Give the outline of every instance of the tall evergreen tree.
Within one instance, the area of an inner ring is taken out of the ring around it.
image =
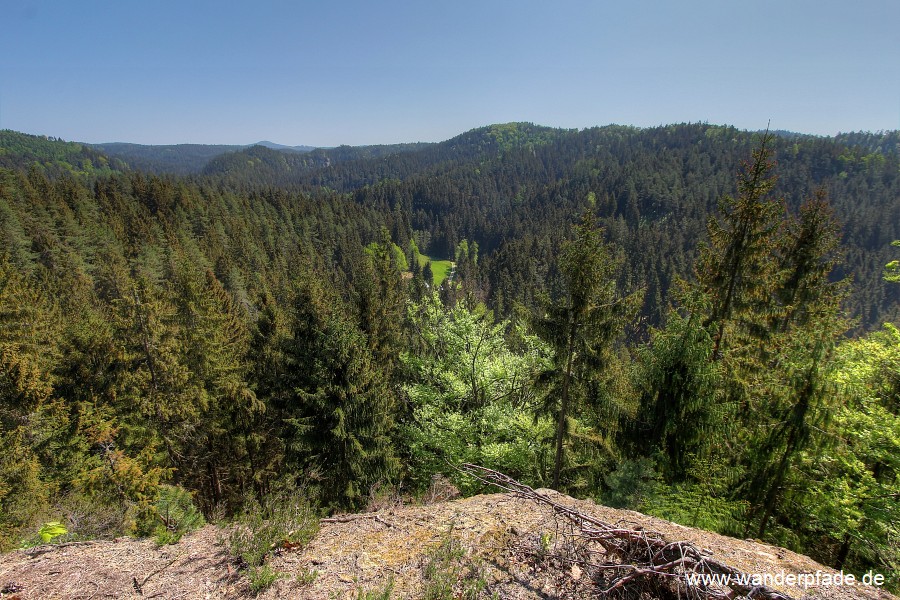
[[[183,253],[175,252],[172,279],[179,321],[181,360],[190,373],[191,386],[198,391],[198,420],[189,443],[181,442],[181,476],[199,491],[204,508],[210,509],[221,502],[233,509],[251,485],[253,478],[244,425],[265,409],[247,384],[249,335],[244,319],[230,297],[211,270],[204,271]]]
[[[546,303],[544,310],[533,321],[536,332],[555,352],[554,370],[543,377],[553,380],[547,398],[548,408],[555,416],[556,423],[553,486],[559,488],[564,467],[565,444],[570,428],[570,419],[578,413],[579,405],[586,400],[592,377],[610,366],[612,344],[623,332],[624,326],[635,313],[640,294],[636,292],[624,297],[618,290],[616,280],[618,264],[602,238],[602,231],[597,226],[594,216],[588,211],[576,227],[574,238],[565,243],[560,254],[559,267],[564,290],[555,301]]]
[[[7,550],[19,540],[14,538],[35,521],[46,508],[51,491],[37,445],[41,443],[36,415],[52,401],[53,382],[50,370],[56,347],[53,337],[54,323],[52,305],[28,279],[19,274],[0,251],[0,550]]]
[[[385,228],[382,232],[381,242],[368,245],[362,260],[355,267],[353,275],[355,294],[354,298],[358,313],[358,321],[362,332],[368,341],[367,345],[375,362],[380,368],[386,381],[393,384],[393,374],[398,362],[401,350],[403,321],[406,304],[405,288],[393,246]]]
[[[748,527],[758,519],[757,536],[764,537],[770,520],[787,492],[785,485],[791,466],[802,452],[815,444],[814,431],[820,429],[832,407],[833,392],[827,386],[833,349],[849,326],[841,310],[848,288],[846,281],[830,281],[831,272],[838,262],[840,231],[824,193],[820,190],[815,197],[802,205],[798,217],[788,222],[780,245],[778,277],[769,315],[768,341],[775,342],[761,348],[766,374],[758,379],[766,393],[757,399],[752,421],[761,434],[752,438],[747,456],[748,476],[745,496],[752,503],[748,518]]]
[[[285,348],[287,393],[282,408],[285,423],[289,466],[320,480],[325,501],[334,505],[357,506],[372,485],[393,480],[399,472],[399,464],[393,448],[392,437],[395,420],[395,398],[373,357],[366,338],[341,299],[327,285],[327,278],[308,272],[299,278],[294,306],[292,337]]]
[[[703,327],[699,322],[700,307],[692,306],[685,316],[675,309],[670,309],[665,328],[652,331],[649,343],[639,351],[636,373],[637,386],[640,397],[638,415],[629,430],[630,442],[646,455],[660,454],[660,471],[670,483],[680,482],[687,478],[690,458],[702,456],[714,432],[723,426],[719,394],[721,382],[721,365],[716,361],[710,361],[713,326]]]
[[[729,329],[734,327],[759,333],[761,324],[757,320],[770,301],[771,283],[775,278],[772,256],[784,210],[783,205],[770,198],[769,194],[775,185],[775,177],[773,173],[772,150],[768,147],[773,138],[766,132],[758,149],[754,150],[752,160],[745,163],[738,177],[736,198],[726,195],[719,202],[720,219],[711,217],[708,224],[709,244],[701,246],[697,275],[700,287],[710,297],[710,311],[705,324],[715,323],[716,329],[713,352],[714,359],[721,359]]]

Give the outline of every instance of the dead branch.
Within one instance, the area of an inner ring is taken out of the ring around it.
[[[345,523],[363,519],[373,519],[379,522],[383,522],[378,513],[365,513],[361,514],[341,515],[335,517],[323,518],[319,522],[326,523]]]
[[[593,568],[596,575],[594,579],[600,597],[609,597],[613,592],[622,591],[641,582],[653,581],[664,584],[681,584],[691,597],[702,599],[732,599],[738,597],[765,600],[793,600],[789,597],[767,586],[744,585],[749,579],[742,572],[716,560],[687,541],[668,542],[655,532],[608,523],[564,505],[497,471],[472,464],[462,464],[458,470],[485,483],[498,487],[519,497],[537,502],[550,507],[556,514],[576,526],[582,539],[598,544],[609,558],[616,559],[618,563],[591,563],[585,565]],[[720,576],[718,580],[726,583],[711,585],[700,579],[701,575]]]
[[[163,571],[176,562],[181,556],[177,556],[160,567],[150,573],[140,582],[138,582],[137,577],[133,577],[132,583],[135,590],[138,595],[143,595],[143,588],[147,583],[151,577]]]

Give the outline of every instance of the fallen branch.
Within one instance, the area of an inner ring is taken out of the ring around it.
[[[345,523],[363,519],[373,519],[382,523],[379,513],[364,513],[360,514],[343,515],[327,518],[322,518],[319,522],[326,523]]]
[[[668,542],[658,533],[610,524],[562,504],[499,472],[473,464],[462,464],[458,470],[487,484],[498,487],[519,497],[538,502],[550,507],[556,515],[564,518],[577,527],[581,538],[600,545],[608,556],[619,560],[618,564],[584,563],[597,573],[595,580],[600,596],[604,597],[645,580],[667,585],[674,581],[683,585],[690,597],[702,599],[730,599],[738,597],[765,600],[793,600],[789,597],[767,586],[744,585],[749,579],[740,571],[711,558],[708,552],[703,552],[687,541]],[[698,576],[720,576],[715,580],[720,583],[714,588]],[[607,575],[612,579],[607,583],[600,585]]]
[[[81,546],[87,546],[102,543],[102,540],[90,540],[86,541],[76,541],[61,543],[52,543],[40,545],[29,549],[23,550],[25,554],[29,555],[29,557],[34,558],[40,555],[55,551],[63,548]]]
[[[163,571],[176,562],[181,556],[177,556],[162,566],[151,572],[140,582],[138,582],[137,577],[133,577],[133,587],[138,595],[143,595],[143,588],[147,583],[151,577]]]

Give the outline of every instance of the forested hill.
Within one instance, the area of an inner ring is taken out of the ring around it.
[[[114,171],[120,171],[127,167],[122,161],[114,159],[86,144],[64,141],[53,137],[30,135],[8,130],[0,130],[0,168],[13,169],[28,169],[34,166],[46,174],[54,177],[64,174],[91,176],[109,174]]]
[[[99,151],[122,161],[132,169],[148,173],[186,175],[199,173],[211,159],[224,153],[238,151],[245,147],[240,145],[215,145],[193,144],[161,145],[147,145],[127,143],[105,143],[94,145]]]
[[[236,169],[185,177],[111,168],[115,161],[78,144],[5,132],[0,175],[0,550],[37,543],[45,536],[65,540],[138,534],[169,543],[206,520],[241,522],[231,546],[255,589],[275,581],[266,558],[273,548],[299,546],[312,534],[297,515],[362,508],[397,497],[424,498],[451,484],[467,495],[486,488],[448,465],[471,463],[493,468],[533,487],[549,487],[742,538],[753,536],[797,550],[838,569],[885,574],[892,589],[900,588],[900,330],[884,321],[896,310],[899,253],[898,158],[887,136],[859,135],[853,145],[809,136],[772,137],[702,124],[642,129],[614,126],[573,132],[509,123],[478,129],[434,146],[283,153],[260,147],[223,156]]]
[[[247,159],[238,179],[246,185],[294,185],[307,190],[326,188],[351,194],[358,202],[378,207],[386,217],[400,246],[410,230],[423,253],[454,259],[460,240],[477,241],[482,259],[479,287],[491,306],[505,314],[516,301],[533,307],[535,294],[548,279],[561,235],[583,209],[595,209],[611,240],[623,250],[626,261],[623,277],[637,286],[648,286],[644,312],[654,324],[661,320],[674,279],[691,277],[698,242],[705,238],[706,223],[722,195],[735,193],[735,175],[760,135],[725,127],[702,125],[679,125],[647,129],[613,126],[576,131],[545,128],[527,124],[504,124],[473,130],[445,142],[416,151],[337,163],[313,170],[293,168],[284,157],[269,154],[273,160]],[[848,304],[864,330],[874,328],[895,315],[900,293],[881,281],[882,266],[891,258],[890,242],[900,236],[900,178],[896,132],[881,134],[847,134],[834,138],[798,135],[776,137],[772,143],[777,162],[775,195],[793,212],[819,188],[826,192],[841,224],[845,261],[837,276],[852,274],[855,287]],[[242,153],[228,156],[234,162]]]
[[[413,153],[432,145],[424,143],[368,146],[340,146],[335,148],[317,149],[302,153],[284,151],[280,149],[259,145],[233,152],[224,153],[210,160],[201,171],[205,175],[215,177],[232,186],[242,187],[275,186],[283,187],[296,186],[306,173],[338,164],[352,164],[363,163],[397,154]]]
[[[247,148],[190,145],[153,147],[123,144],[108,146],[133,169],[145,165],[150,171],[201,172],[210,184],[245,193],[272,187],[299,191],[334,190],[378,211],[400,248],[414,238],[420,252],[438,258],[455,259],[461,240],[478,243],[480,266],[468,279],[477,281],[477,293],[501,314],[509,314],[516,302],[531,307],[552,277],[552,264],[565,231],[581,211],[593,206],[610,240],[625,254],[623,281],[647,289],[642,312],[651,324],[661,324],[673,283],[678,278],[691,279],[698,242],[705,238],[706,223],[721,196],[734,193],[734,175],[759,135],[726,127],[695,124],[650,128],[611,126],[580,130],[559,130],[519,122],[475,129],[442,143],[330,148],[296,153],[259,146]],[[879,327],[883,321],[898,317],[899,290],[881,281],[882,266],[892,258],[889,242],[900,237],[900,200],[897,131],[879,134],[851,133],[832,138],[783,133],[773,139],[778,180],[775,192],[792,212],[818,189],[825,190],[840,222],[845,259],[834,276],[853,275],[855,285],[847,304],[861,331]],[[4,145],[7,166],[26,165],[36,151],[20,141]],[[60,144],[57,152],[77,147],[92,154],[93,162],[77,159],[78,165],[126,167],[120,160],[108,159],[86,145]],[[62,168],[46,158],[41,163],[54,174]],[[210,156],[221,149],[236,150]]]

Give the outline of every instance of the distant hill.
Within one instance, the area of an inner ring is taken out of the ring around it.
[[[253,148],[261,148],[281,154],[292,155],[285,161],[280,161],[276,155],[261,155],[256,157],[268,156],[269,163],[281,165],[269,174],[274,177],[276,172],[282,168],[289,172],[296,172],[354,160],[377,158],[398,153],[420,150],[429,144],[405,144],[326,148],[318,148],[303,145],[289,146],[264,140],[252,145],[214,145],[192,144],[164,145],[146,145],[126,143],[105,143],[93,145],[110,156],[122,160],[132,169],[159,174],[165,173],[181,175],[198,174],[221,174],[226,171],[236,176],[241,176],[235,169],[241,165],[250,165],[238,157],[224,157],[210,164],[213,160],[224,155],[245,152],[253,154]],[[249,175],[257,171],[247,171]]]
[[[164,145],[146,145],[127,143],[102,143],[93,146],[110,156],[119,159],[128,165],[131,169],[154,173],[168,173],[181,175],[194,174],[200,172],[210,159],[223,153],[236,151],[246,147],[238,145],[214,145],[192,144]]]
[[[186,175],[200,173],[211,159],[225,153],[235,152],[255,146],[261,146],[281,152],[298,153],[309,152],[315,148],[311,146],[287,146],[268,141],[262,141],[252,145],[216,145],[194,144],[160,145],[147,145],[127,143],[107,143],[93,145],[110,156],[122,159],[131,169],[160,174],[164,173]]]
[[[414,154],[436,145],[425,143],[412,143],[408,144],[361,146],[352,147],[344,145],[334,148],[318,148],[307,152],[287,151],[259,145],[222,154],[210,160],[202,170],[203,175],[225,177],[230,181],[244,184],[287,185],[295,184],[302,179],[301,175],[311,171],[330,167],[334,165],[378,160],[401,154]]]
[[[706,223],[723,194],[734,193],[734,174],[758,141],[759,133],[705,124],[685,124],[648,128],[614,125],[569,131],[520,122],[479,127],[443,142],[312,149],[308,152],[241,146],[108,144],[93,146],[6,131],[0,139],[0,166],[27,168],[35,162],[50,176],[65,172],[91,174],[127,169],[158,173],[199,175],[237,191],[287,188],[312,194],[338,192],[383,215],[392,234],[403,246],[413,234],[422,253],[452,259],[461,240],[477,241],[480,255],[479,275],[488,304],[505,315],[516,302],[530,307],[549,280],[561,234],[582,211],[592,206],[611,241],[626,255],[625,278],[649,286],[643,311],[651,324],[661,323],[670,289],[678,277],[690,277],[699,241],[706,237]],[[850,133],[832,137],[779,132],[771,144],[777,158],[778,194],[793,211],[820,186],[826,189],[842,226],[845,261],[837,275],[854,275],[854,286],[848,309],[858,319],[859,331],[873,328],[899,315],[900,286],[884,286],[882,266],[897,257],[890,241],[900,238],[900,168],[900,132]]]
[[[308,152],[315,149],[315,147],[302,145],[296,146],[290,146],[279,144],[269,141],[264,140],[252,145],[263,146],[275,150],[299,152]]]
[[[725,126],[686,124],[649,128],[612,125],[581,130],[554,129],[526,123],[509,123],[478,128],[421,150],[327,164],[318,168],[289,170],[272,163],[267,170],[256,168],[256,180],[241,170],[244,184],[293,185],[310,190],[327,189],[350,194],[359,202],[398,216],[392,226],[397,235],[408,227],[416,232],[419,248],[434,256],[453,257],[460,240],[477,241],[481,260],[479,267],[489,305],[501,314],[515,304],[534,305],[533,292],[550,279],[559,235],[583,211],[592,207],[605,227],[608,239],[624,250],[626,280],[648,283],[645,311],[650,323],[661,323],[670,288],[680,276],[690,278],[699,242],[706,237],[706,224],[722,195],[734,193],[734,175],[759,141],[760,134]],[[820,187],[826,190],[842,227],[844,262],[837,275],[854,275],[854,290],[847,307],[865,330],[897,317],[900,286],[886,286],[882,280],[882,267],[896,256],[890,241],[900,238],[900,176],[897,132],[845,134],[833,137],[800,134],[776,135],[771,147],[776,153],[778,182],[775,192],[793,212]]]

